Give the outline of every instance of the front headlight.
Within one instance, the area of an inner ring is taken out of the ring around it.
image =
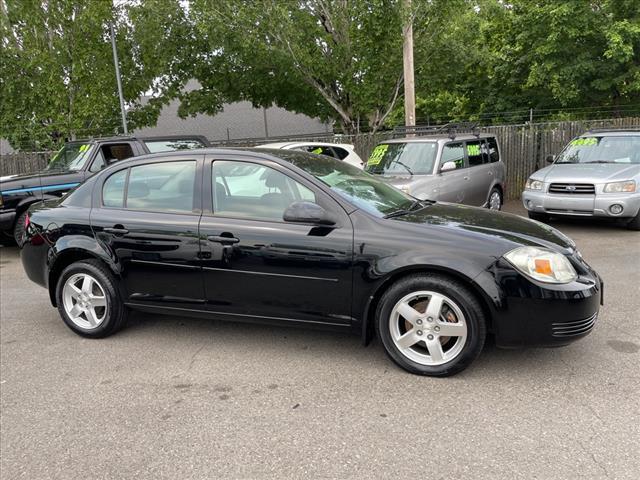
[[[525,189],[532,190],[541,190],[543,186],[543,182],[538,180],[535,180],[531,178],[530,178],[526,180]]]
[[[541,282],[558,284],[563,283],[568,283],[577,279],[577,273],[567,258],[563,255],[544,248],[526,246],[517,248],[504,255],[504,258],[508,261],[519,271],[532,278]]]
[[[616,182],[605,184],[604,189],[604,193],[632,193],[636,191],[636,182],[632,180],[630,181],[626,181]]]

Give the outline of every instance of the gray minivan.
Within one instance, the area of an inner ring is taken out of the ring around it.
[[[495,136],[488,134],[466,134],[464,135],[431,135],[409,138],[388,140],[377,145],[368,160],[366,167],[367,172],[378,175],[387,182],[417,198],[485,207],[499,211],[503,203],[505,188],[505,167],[501,159],[499,146]]]

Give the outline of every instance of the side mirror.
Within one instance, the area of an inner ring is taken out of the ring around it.
[[[444,172],[454,170],[457,168],[455,162],[451,161],[447,161],[441,166],[440,171],[440,172]]]
[[[291,204],[285,211],[283,215],[284,222],[299,223],[309,224],[330,226],[336,223],[330,214],[322,207],[313,202],[303,201],[299,201]]]
[[[546,158],[546,162],[550,164],[554,162],[556,157],[555,155],[547,155]]]

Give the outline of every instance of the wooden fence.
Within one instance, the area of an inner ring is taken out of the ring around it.
[[[534,123],[480,127],[478,131],[495,134],[498,138],[503,158],[507,169],[507,184],[506,199],[519,199],[526,180],[534,171],[545,166],[545,157],[550,154],[556,154],[574,137],[591,129],[600,128],[640,128],[640,117],[627,117],[605,120],[592,120]],[[377,143],[392,138],[392,132],[385,131],[372,134],[342,135],[295,136],[266,139],[262,138],[212,142],[219,146],[252,146],[275,141],[321,141],[353,144],[357,153],[366,160]],[[37,171],[45,166],[51,154],[47,152],[29,153],[25,152],[0,156],[0,176]]]

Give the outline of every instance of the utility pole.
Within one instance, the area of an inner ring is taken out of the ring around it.
[[[403,30],[403,35],[404,39],[403,48],[404,90],[405,112],[405,126],[415,126],[415,89],[414,70],[413,47],[413,32],[412,25],[413,17],[411,5],[411,0],[403,0],[404,7],[405,23]]]
[[[123,95],[122,85],[118,58],[115,40],[114,30],[113,26],[113,22],[110,21],[109,24],[111,40],[113,55],[118,91],[121,112],[123,128],[123,133],[128,136],[128,131],[126,119],[126,114]]]

